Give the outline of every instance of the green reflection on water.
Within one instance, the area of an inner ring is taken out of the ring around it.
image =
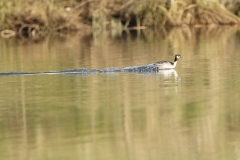
[[[21,44],[6,40],[1,41],[2,50],[0,62],[2,64],[1,71],[46,71],[86,67],[99,69],[112,66],[121,67],[151,63],[161,59],[172,60],[175,53],[181,53],[184,59],[177,64],[176,73],[143,74],[128,73],[108,74],[72,75],[1,76],[0,84],[1,88],[0,97],[0,159],[7,159],[100,159],[220,159],[237,159],[239,155],[239,121],[240,117],[239,100],[240,81],[239,70],[239,35],[235,34],[238,29],[232,28],[227,30],[221,29],[184,29],[166,31],[160,31],[144,30],[140,35],[136,34],[124,35],[118,39],[104,35],[104,43],[101,38],[77,37],[47,38],[39,43]],[[176,80],[178,75],[181,80]]]

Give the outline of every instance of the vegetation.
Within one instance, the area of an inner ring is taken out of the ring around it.
[[[33,36],[37,34],[43,34],[47,32],[52,32],[56,31],[61,32],[66,32],[79,30],[90,31],[93,29],[106,29],[110,28],[121,29],[125,29],[130,27],[153,26],[176,26],[189,25],[193,26],[212,25],[222,25],[224,24],[231,25],[240,23],[240,0],[150,0],[152,1],[146,0],[0,0],[0,12],[1,16],[0,21],[0,25],[1,35],[5,37],[17,34],[21,36]]]

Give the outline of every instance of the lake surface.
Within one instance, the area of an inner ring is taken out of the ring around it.
[[[212,159],[221,160],[232,159],[240,159],[240,29],[233,27],[223,27],[221,28],[177,28],[169,30],[152,30],[132,31],[128,33],[102,32],[89,35],[78,34],[70,35],[53,35],[45,38],[27,39],[12,38],[8,39],[0,39],[0,72],[25,71],[33,72],[44,71],[53,71],[77,68],[103,69],[114,66],[120,68],[147,64],[162,60],[173,60],[175,54],[180,53],[184,58],[178,62],[176,69],[153,74],[121,73],[74,75],[36,75],[0,76],[0,160],[63,160],[67,159],[76,160],[168,160]]]

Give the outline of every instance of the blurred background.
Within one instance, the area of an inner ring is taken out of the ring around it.
[[[121,160],[170,159],[215,159],[220,160],[240,158],[240,111],[239,106],[240,74],[240,36],[238,12],[238,1],[144,1],[137,0],[125,1],[30,1],[13,0],[9,1],[2,0],[0,4],[1,19],[0,58],[0,72],[33,72],[66,70],[76,68],[103,69],[111,67],[121,68],[149,64],[161,60],[173,61],[175,54],[181,54],[184,58],[179,60],[175,70],[160,71],[155,73],[106,73],[70,74],[7,75],[0,75],[0,160],[25,160],[66,159],[107,160],[117,159]]]

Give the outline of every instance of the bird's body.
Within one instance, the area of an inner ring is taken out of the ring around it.
[[[153,65],[157,66],[159,70],[160,68],[160,70],[163,69],[174,69],[175,68],[177,64],[177,60],[182,58],[182,56],[178,54],[176,56],[175,54],[174,62],[167,61],[165,60],[154,63]]]

